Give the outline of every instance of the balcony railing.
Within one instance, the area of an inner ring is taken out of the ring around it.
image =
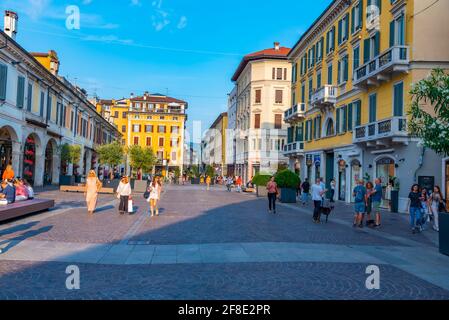
[[[359,143],[370,142],[382,139],[389,138],[404,138],[408,137],[407,120],[405,117],[396,117],[384,120],[383,120],[358,127],[355,128],[353,135],[353,143]]]
[[[390,48],[367,63],[358,68],[354,72],[353,81],[353,85],[377,85],[379,81],[389,79],[391,74],[398,72],[403,72],[408,69],[409,61],[409,46],[395,46]]]
[[[311,102],[312,106],[329,105],[333,105],[336,103],[337,99],[337,87],[332,85],[324,85],[323,87],[313,92]]]
[[[300,103],[285,111],[284,117],[284,121],[288,123],[291,122],[293,122],[305,117],[306,107],[307,106],[303,103]]]
[[[291,143],[284,145],[283,154],[286,156],[290,156],[302,154],[304,151],[304,142],[294,142],[292,143]]]

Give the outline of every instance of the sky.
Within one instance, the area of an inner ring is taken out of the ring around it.
[[[81,87],[85,88],[90,96],[96,95],[102,99],[129,97],[131,93],[138,95],[145,92],[165,94],[189,102],[189,117],[188,128],[192,127],[192,121],[201,121],[203,130],[207,130],[219,114],[227,109],[227,94],[234,88],[231,78],[243,56],[249,53],[272,47],[276,40],[283,46],[292,47],[302,34],[329,4],[332,0],[262,0],[229,0],[223,1],[203,0],[25,0],[0,0],[0,10],[15,10],[19,15],[17,42],[29,51],[38,52],[56,51],[61,62],[60,74]],[[73,19],[79,10],[79,20]]]

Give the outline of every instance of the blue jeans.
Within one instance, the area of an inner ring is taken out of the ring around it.
[[[308,203],[309,199],[309,195],[310,197],[309,193],[307,193],[303,192],[301,196],[301,201],[304,203]]]
[[[414,228],[420,225],[421,219],[421,212],[422,214],[421,208],[414,207],[410,207],[410,225],[413,229]]]

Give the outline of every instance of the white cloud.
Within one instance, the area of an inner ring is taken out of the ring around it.
[[[141,4],[140,0],[131,0],[131,5],[134,6],[140,6],[143,4]]]
[[[100,36],[94,35],[90,35],[85,37],[81,40],[97,42],[113,43],[126,44],[132,44],[133,42],[133,40],[127,39],[121,39],[118,37],[114,35],[106,35]]]
[[[187,25],[187,18],[186,16],[182,16],[179,21],[177,28],[181,30],[182,29],[184,29]]]

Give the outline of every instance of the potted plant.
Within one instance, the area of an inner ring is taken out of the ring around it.
[[[281,202],[286,203],[296,203],[296,190],[300,180],[298,175],[293,172],[289,170],[283,170],[277,174],[275,180],[278,186],[281,190]]]
[[[256,193],[258,197],[266,197],[267,195],[266,185],[267,185],[272,176],[273,175],[265,174],[259,174],[261,173],[257,174],[253,177],[252,182],[256,187]]]
[[[80,162],[81,156],[81,146],[75,145],[63,144],[57,149],[60,155],[61,161],[61,167],[62,173],[60,176],[60,185],[74,185],[76,181],[76,170],[75,165]],[[68,175],[68,167],[71,163],[74,165],[74,171],[72,175]]]
[[[193,165],[190,171],[191,184],[194,185],[199,185],[200,183],[200,176],[199,167],[195,165],[194,167]]]
[[[114,168],[124,162],[124,154],[125,154],[123,146],[118,142],[112,142],[114,143],[99,146],[96,151],[98,155],[98,161],[102,166],[107,165],[109,166],[109,178],[104,176],[103,186],[108,188],[112,188],[116,190],[120,182],[120,179],[114,179]]]

